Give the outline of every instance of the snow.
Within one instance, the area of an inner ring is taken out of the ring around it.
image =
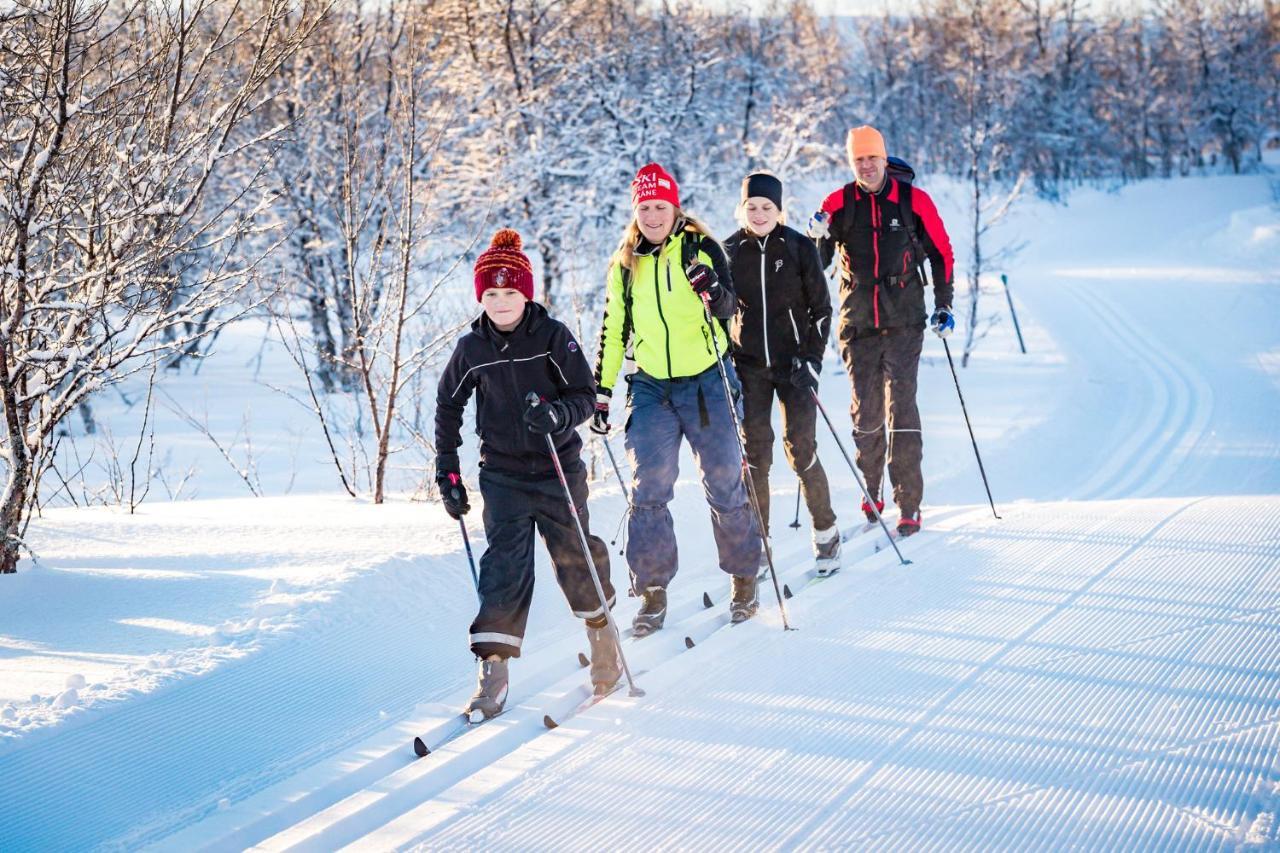
[[[342,496],[315,430],[267,384],[296,387],[281,356],[249,323],[226,331],[198,374],[163,385],[173,404],[206,421],[269,496],[252,499],[232,467],[165,405],[155,410],[158,449],[176,470],[197,467],[198,500],[161,501],[158,491],[137,508],[49,508],[26,533],[39,559],[0,581],[0,773],[8,792],[0,850],[154,846],[163,849],[403,848],[516,850],[693,848],[1098,849],[1280,846],[1280,495],[1280,338],[1273,323],[1280,222],[1265,176],[1180,179],[1074,193],[1068,206],[1021,202],[996,236],[1028,241],[1007,271],[1029,353],[1019,354],[1002,292],[983,294],[982,313],[1003,316],[959,376],[1001,519],[991,517],[941,344],[929,337],[920,371],[927,501],[924,532],[902,543],[905,567],[868,532],[846,542],[843,572],[807,586],[809,530],[787,528],[796,488],[778,445],[773,478],[774,544],[792,632],[783,632],[771,583],[762,587],[762,614],[742,626],[724,627],[728,583],[716,568],[702,488],[687,456],[673,509],[683,557],[666,630],[624,647],[645,697],[618,695],[572,718],[586,679],[573,657],[586,647],[541,554],[525,656],[514,662],[509,712],[419,761],[408,742],[442,732],[470,691],[472,668],[464,637],[476,603],[457,528],[438,507],[397,495],[382,507]],[[830,435],[820,428],[819,443],[843,525],[856,524],[857,489]],[[592,525],[608,542],[626,506],[613,476],[592,485]],[[827,360],[821,395],[848,448],[849,387],[838,362]],[[122,438],[141,420],[141,384],[94,414]],[[962,254],[963,188],[925,177]],[[248,410],[254,456],[229,438],[243,431]],[[478,512],[467,518],[477,556],[484,546]],[[623,600],[616,615],[626,626],[637,601]],[[87,456],[93,437],[69,436]],[[546,712],[564,723],[545,731]]]

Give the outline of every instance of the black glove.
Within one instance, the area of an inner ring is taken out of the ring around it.
[[[799,357],[794,357],[792,370],[790,378],[791,384],[798,389],[805,390],[817,391],[819,386],[819,375],[821,367],[820,363],[815,362]]]
[[[706,265],[699,262],[694,262],[689,265],[684,272],[694,292],[713,301],[720,295],[720,284],[714,270]]]
[[[611,396],[598,392],[593,417],[589,428],[593,432],[600,435],[607,435],[610,429],[609,418]]]
[[[436,480],[446,512],[454,519],[459,519],[470,510],[466,489],[462,482],[460,475],[456,472],[440,472],[437,476]]]
[[[528,430],[536,434],[549,435],[559,432],[568,425],[570,418],[567,408],[563,402],[538,400],[537,404],[528,406],[524,412],[523,419]]]

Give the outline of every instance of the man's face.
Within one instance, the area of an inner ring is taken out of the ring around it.
[[[877,155],[870,155],[857,157],[854,164],[857,182],[868,190],[875,191],[880,188],[884,180],[887,163],[886,159]]]

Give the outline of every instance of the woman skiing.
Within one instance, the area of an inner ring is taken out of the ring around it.
[[[609,404],[627,347],[631,345],[638,370],[628,377],[625,443],[634,473],[626,555],[634,586],[644,599],[632,627],[637,638],[662,628],[667,608],[666,589],[678,569],[678,550],[669,503],[674,496],[681,438],[689,441],[709,504],[720,568],[732,577],[731,619],[736,622],[750,618],[758,608],[756,573],[762,543],[742,475],[742,462],[730,405],[741,415],[740,401],[727,399],[722,368],[736,396],[740,386],[727,355],[729,342],[724,323],[735,314],[736,300],[724,252],[703,224],[681,210],[677,183],[660,165],[650,164],[640,169],[631,186],[632,215],[608,269],[605,311],[596,368],[597,397],[592,430],[602,434],[609,430]]]
[[[775,393],[781,406],[784,450],[792,469],[798,475],[813,527],[812,538],[818,574],[827,575],[839,569],[840,535],[832,508],[827,478],[816,453],[817,406],[814,399],[832,315],[831,300],[815,244],[798,231],[783,225],[782,182],[772,174],[757,172],[744,178],[737,216],[742,227],[724,242],[739,303],[733,325],[734,361],[743,390],[745,446],[766,535],[769,523],[769,473],[773,456],[772,410]]]

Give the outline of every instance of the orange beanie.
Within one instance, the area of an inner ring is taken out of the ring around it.
[[[877,156],[887,159],[887,152],[882,133],[867,124],[850,130],[847,137],[847,149],[849,161],[851,166],[858,157]]]

